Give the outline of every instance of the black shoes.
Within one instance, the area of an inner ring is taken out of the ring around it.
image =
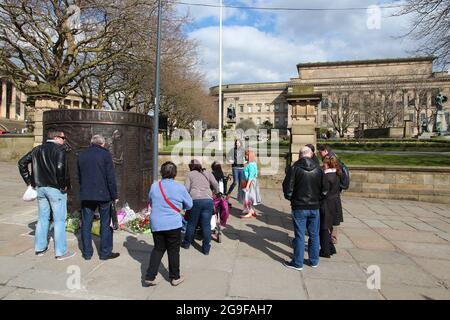
[[[183,242],[181,245],[181,247],[185,249],[189,249],[190,245],[186,243]]]
[[[40,251],[36,251],[35,254],[37,256],[42,256],[48,251],[48,247],[47,246],[44,250]]]
[[[120,256],[120,253],[112,253],[108,256],[100,256],[100,260],[105,260],[114,259]]]

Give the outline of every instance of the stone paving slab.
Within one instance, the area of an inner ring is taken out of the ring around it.
[[[450,261],[448,260],[442,260],[426,258],[412,258],[420,267],[435,277],[439,279],[446,280],[450,280]]]
[[[19,275],[23,272],[32,268],[35,264],[35,262],[22,258],[10,257],[0,256],[0,284],[5,284]]]
[[[384,239],[384,238],[374,231],[370,229],[363,229],[349,228],[343,227],[342,230],[345,234],[352,242],[355,246],[361,249],[382,250],[389,250],[394,251],[395,249],[393,245],[388,241]]]
[[[450,245],[446,244],[434,244],[416,243],[400,241],[395,241],[394,244],[404,252],[409,255],[415,257],[424,257],[440,259],[450,260]]]
[[[272,260],[266,261],[263,259],[248,257],[241,257],[236,262],[231,278],[229,293],[231,297],[255,299],[287,299],[294,300],[307,298],[306,292],[302,283],[302,272],[285,268],[281,263]]]
[[[350,255],[358,262],[364,262],[370,264],[395,264],[410,265],[414,264],[414,261],[406,255],[399,252],[387,251],[364,250],[356,248],[348,249]]]
[[[168,280],[158,276],[159,284],[150,291],[149,299],[162,300],[185,300],[190,298],[195,292],[195,299],[206,300],[224,300],[228,299],[228,284],[231,276],[231,272],[226,272],[195,267],[197,268],[184,268],[184,273],[186,274],[184,283],[176,287],[171,286]],[[199,283],[205,282],[205,279],[213,279],[211,285],[199,287]]]
[[[306,278],[305,282],[308,293],[310,299],[319,300],[382,300],[384,299],[377,290],[369,290],[367,287],[366,282],[344,281],[333,281],[321,279],[314,279]]]
[[[377,263],[376,265],[380,268],[381,274],[381,287],[385,284],[396,285],[406,285],[428,287],[438,287],[438,280],[426,273],[422,271],[424,270],[415,265],[403,264],[391,264]],[[360,264],[365,270],[370,264],[365,263]]]
[[[409,286],[405,286],[382,285],[381,289],[381,293],[386,299],[393,300],[450,300],[450,291],[442,288],[429,288]]]
[[[396,241],[407,241],[411,242],[430,243],[438,243],[445,244],[448,242],[436,236],[433,232],[415,231],[393,230],[389,230],[380,228],[375,228],[373,229],[385,238],[389,240]]]
[[[320,259],[319,267],[315,268],[305,265],[303,271],[302,271],[305,278],[320,279],[336,280],[351,281],[366,281],[367,277],[360,266],[356,263],[336,262],[331,259]]]
[[[392,229],[399,230],[413,231],[416,230],[412,227],[401,221],[389,220],[385,220],[383,223],[391,227]]]

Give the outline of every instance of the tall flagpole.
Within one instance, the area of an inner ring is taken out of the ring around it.
[[[223,8],[223,0],[220,0],[220,17],[219,38],[219,150],[222,150],[222,113],[223,109],[222,104],[222,30]]]
[[[159,118],[160,96],[160,48],[161,26],[161,10],[162,12],[161,4],[161,0],[158,0],[158,9],[157,32],[157,42],[156,61],[155,84],[155,99],[153,121],[153,180],[155,183],[158,179],[158,145],[159,123]]]

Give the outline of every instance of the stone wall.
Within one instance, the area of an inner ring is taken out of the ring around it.
[[[414,167],[416,168],[400,167],[350,166],[351,178],[351,187],[346,193],[347,195],[394,199],[413,200],[450,204],[450,168],[428,167]]]
[[[363,135],[364,138],[403,138],[405,129],[402,127],[393,127],[389,128],[369,129],[365,129]]]
[[[0,161],[6,161],[11,162],[18,161],[19,159],[33,148],[34,140],[34,135],[11,135],[0,135]]]
[[[425,201],[425,202],[446,203],[450,204],[450,167],[396,167],[374,166],[349,166],[351,177],[351,182],[350,189],[345,191],[345,195],[362,197]],[[259,179],[260,187],[267,189],[282,190],[282,183],[285,176],[285,162],[284,158],[280,158],[278,172],[271,174],[262,174]],[[177,180],[182,182],[188,170],[187,165],[179,165]],[[166,154],[159,157],[159,166],[165,161],[170,161],[170,155]],[[223,165],[224,174],[231,173],[231,165]],[[210,163],[210,159],[204,158],[204,163]],[[210,165],[205,165],[209,171]]]

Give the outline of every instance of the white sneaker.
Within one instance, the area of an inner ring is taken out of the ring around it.
[[[68,252],[70,251],[66,252],[67,253],[61,256],[57,256],[56,259],[60,261],[68,259],[74,257],[76,254],[76,252]]]

